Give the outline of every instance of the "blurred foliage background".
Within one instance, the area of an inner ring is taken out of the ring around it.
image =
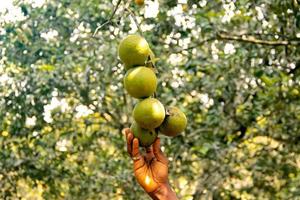
[[[188,127],[182,135],[171,139],[162,136],[163,150],[170,159],[170,181],[180,199],[245,199],[300,199],[300,27],[300,9],[298,0],[218,0],[214,1],[200,0],[145,0],[145,6],[140,7],[130,1],[120,0],[19,0],[2,2],[7,9],[1,9],[0,27],[0,199],[150,199],[135,182],[132,171],[131,162],[126,153],[124,138],[121,131],[132,123],[131,110],[136,101],[124,92],[122,81],[124,70],[117,56],[117,47],[120,40],[128,34],[140,32],[148,41],[159,60],[157,64],[159,79],[158,98],[166,105],[176,105],[184,111],[188,118]]]

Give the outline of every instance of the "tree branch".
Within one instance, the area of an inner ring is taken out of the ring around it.
[[[252,36],[248,36],[242,35],[242,36],[225,34],[226,33],[217,33],[216,35],[218,40],[229,40],[243,42],[248,43],[265,45],[274,46],[287,46],[289,45],[296,46],[300,45],[300,40],[292,39],[293,38],[286,40],[277,40],[279,41],[273,40],[264,40],[258,39]]]
[[[126,11],[128,11],[134,22],[137,27],[138,31],[142,37],[142,31],[138,22],[136,16],[132,10],[128,8],[125,8]]]
[[[110,23],[111,23],[112,20],[120,4],[122,0],[118,0],[118,1],[109,19],[101,25],[97,27],[93,34],[93,38],[95,36],[98,31],[99,30],[104,26]]]

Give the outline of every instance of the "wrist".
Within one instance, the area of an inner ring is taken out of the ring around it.
[[[150,197],[155,200],[177,200],[176,193],[174,192],[169,184],[170,183],[163,183],[165,184],[161,184],[157,189],[150,193],[149,194]]]

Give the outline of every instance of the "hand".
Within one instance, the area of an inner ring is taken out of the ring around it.
[[[146,148],[146,155],[141,155],[139,148],[139,140],[133,136],[131,131],[128,127],[125,131],[127,142],[127,150],[133,161],[134,174],[138,182],[147,193],[154,199],[177,199],[175,194],[172,190],[168,183],[168,160],[162,152],[160,148],[160,140],[161,139],[157,138],[152,146]]]

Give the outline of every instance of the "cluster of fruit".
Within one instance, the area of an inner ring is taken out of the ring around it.
[[[146,40],[142,37],[138,35],[129,35],[123,39],[119,45],[118,54],[119,52],[119,57],[123,63],[127,71],[124,80],[124,85],[126,90],[131,96],[141,100],[134,106],[133,115],[134,121],[130,128],[136,138],[138,138],[141,146],[146,147],[151,145],[155,140],[159,132],[168,136],[176,136],[185,129],[187,122],[185,114],[176,107],[169,107],[165,109],[162,103],[155,98],[155,94],[157,86],[157,79],[154,66],[155,57]]]

